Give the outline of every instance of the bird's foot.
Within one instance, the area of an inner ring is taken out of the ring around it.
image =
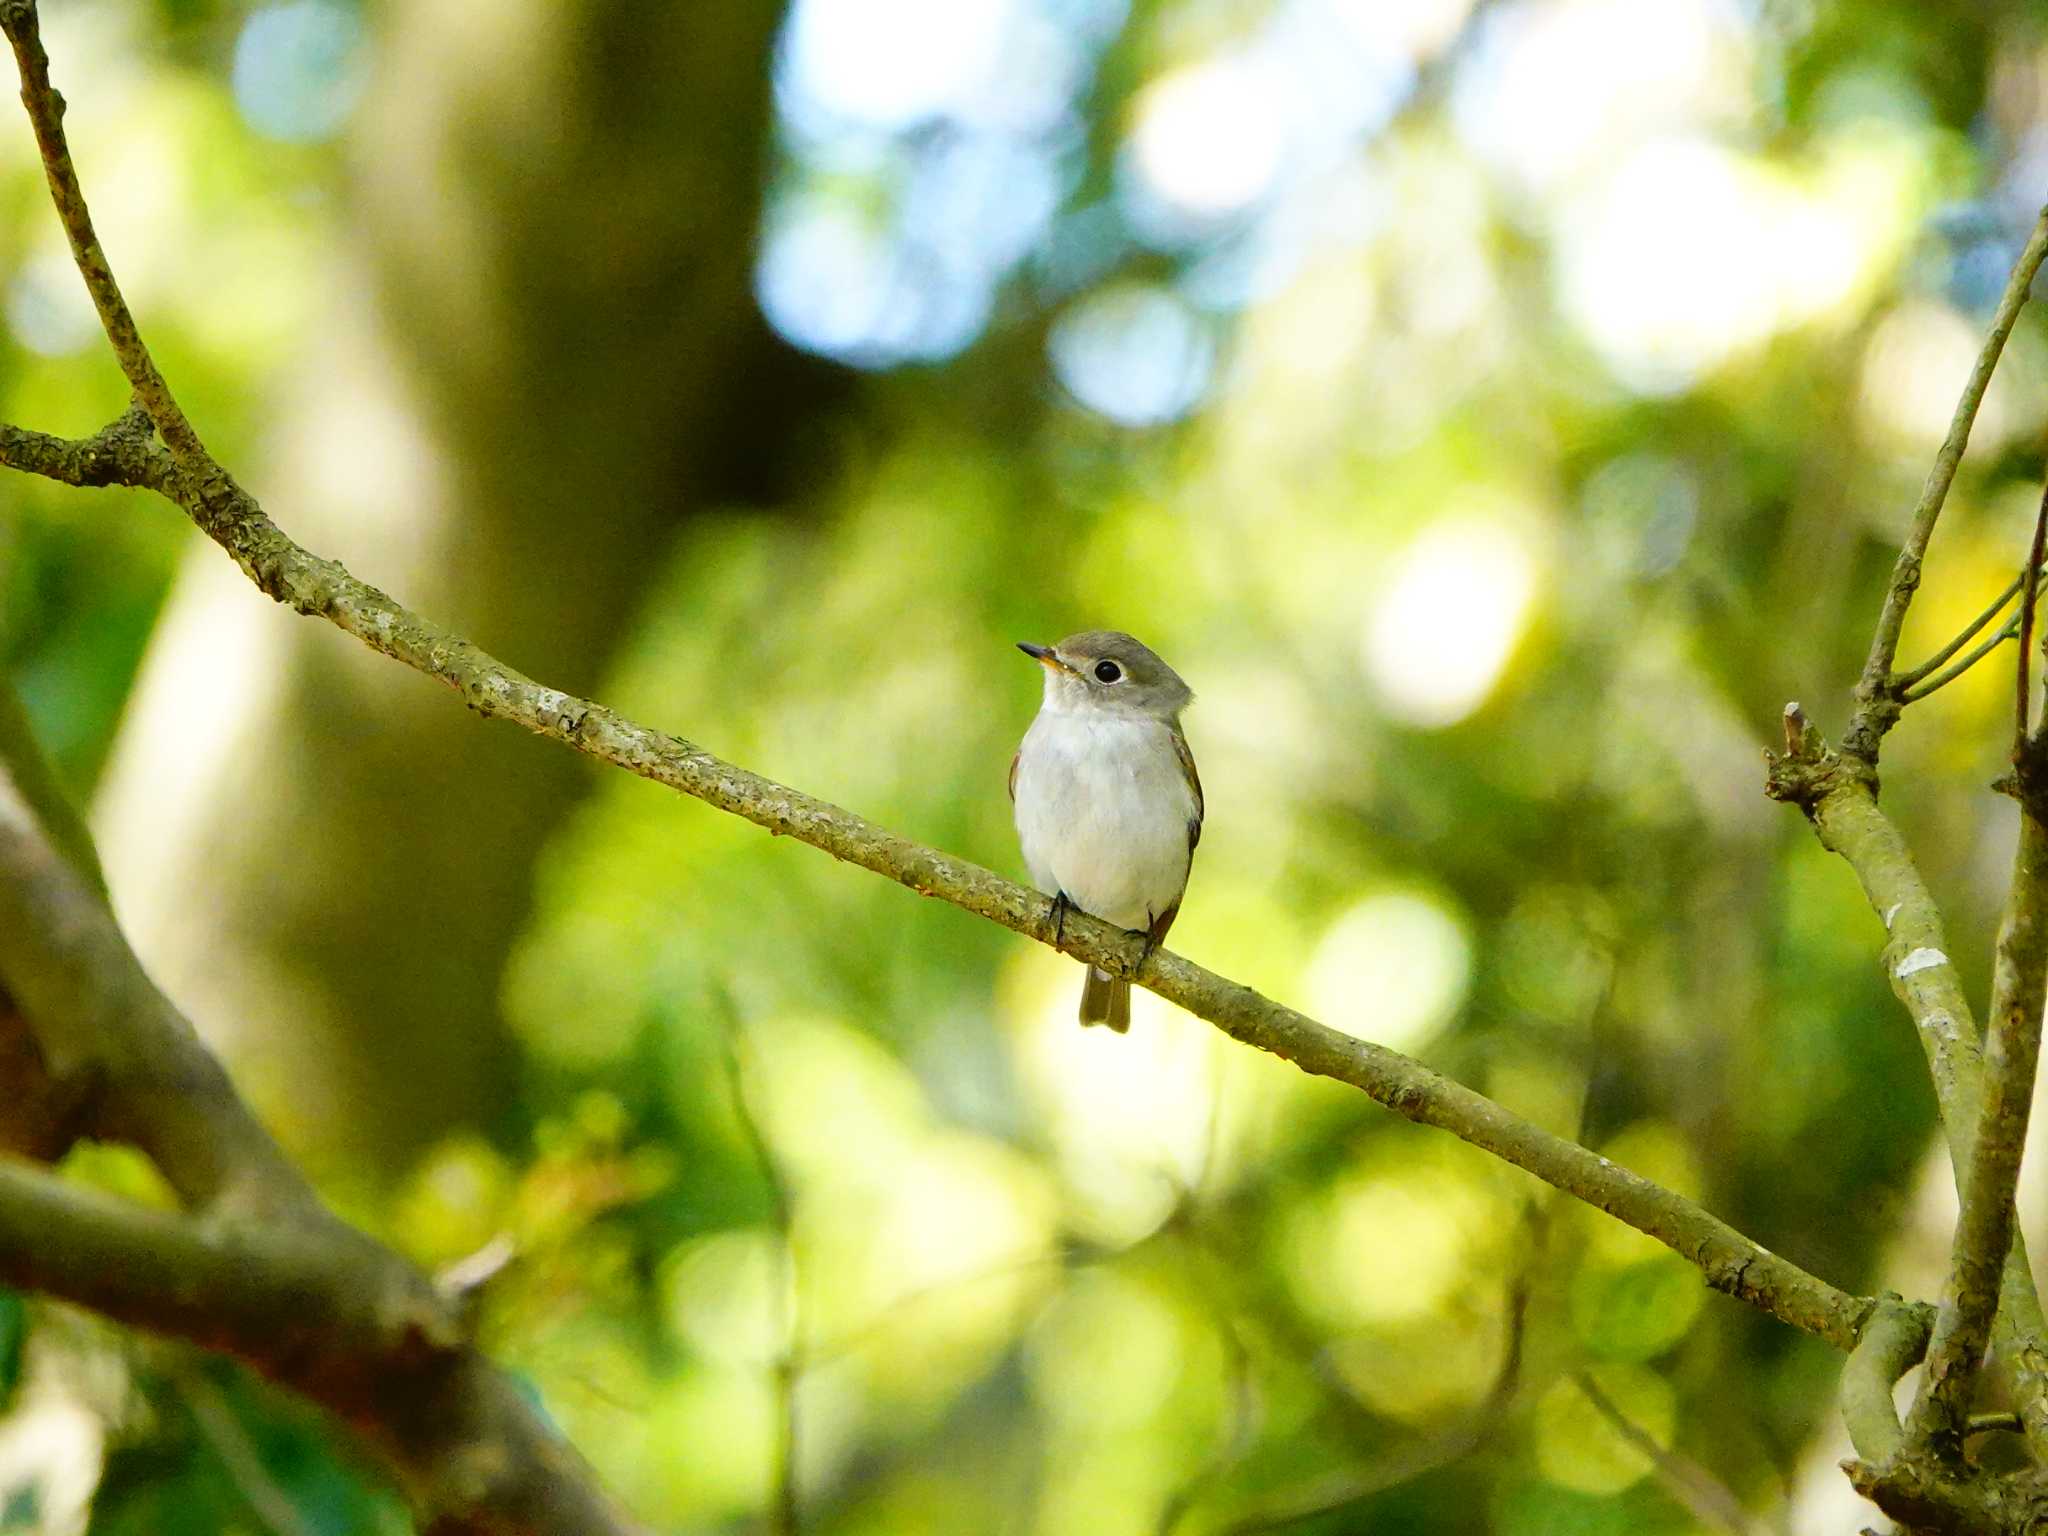
[[[1055,895],[1050,904],[1047,921],[1051,924],[1053,933],[1052,944],[1056,949],[1063,944],[1065,915],[1073,908],[1073,904],[1062,889]]]
[[[1148,924],[1145,929],[1133,931],[1138,933],[1142,940],[1140,953],[1132,968],[1131,975],[1135,975],[1161,946],[1162,938],[1156,926]]]

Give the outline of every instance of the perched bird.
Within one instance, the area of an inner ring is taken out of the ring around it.
[[[1010,767],[1009,785],[1023,855],[1036,886],[1053,896],[1053,919],[1058,926],[1069,906],[1147,936],[1147,952],[1163,941],[1179,909],[1204,819],[1204,794],[1178,717],[1194,696],[1178,675],[1147,647],[1125,632],[1089,630],[1052,645],[1018,644],[1045,669],[1042,703]],[[1130,982],[1090,966],[1080,1004],[1080,1022],[1128,1030]]]

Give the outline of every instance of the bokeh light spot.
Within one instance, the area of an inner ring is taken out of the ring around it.
[[[787,1317],[782,1247],[776,1235],[762,1228],[717,1232],[677,1247],[662,1263],[657,1283],[667,1324],[675,1336],[706,1358],[730,1364],[766,1365],[787,1342],[778,1321]]]
[[[1133,168],[1149,192],[1177,211],[1204,220],[1219,219],[1249,208],[1271,188],[1282,166],[1286,145],[1282,82],[1249,61],[1224,57],[1175,71],[1146,88],[1135,104],[1136,120],[1130,146]]]
[[[1214,344],[1207,329],[1186,304],[1162,287],[1128,282],[1104,288],[1069,308],[1055,324],[1048,343],[1055,373],[1068,392],[1082,405],[1122,425],[1137,427],[1160,425],[1185,415],[1206,393],[1214,362]]]
[[[798,0],[784,33],[781,84],[789,105],[800,113],[806,104],[853,123],[884,130],[900,130],[951,111],[984,89],[999,65],[1005,31],[1013,9],[1012,0]]]
[[[1338,918],[1319,941],[1308,967],[1304,988],[1317,1017],[1348,1033],[1398,1049],[1411,1049],[1448,1021],[1464,1000],[1471,969],[1471,948],[1463,924],[1434,899],[1415,891],[1393,890],[1366,897]]]
[[[339,131],[360,97],[366,80],[362,23],[354,7],[329,0],[291,0],[251,12],[237,40],[232,68],[233,89],[239,109],[252,128],[269,138],[289,141],[319,141]]]
[[[97,315],[68,254],[53,250],[39,252],[23,263],[8,286],[5,312],[10,331],[23,347],[44,357],[59,357],[76,353],[94,342],[101,335]]]
[[[1516,523],[1487,514],[1442,519],[1428,527],[1400,556],[1387,589],[1369,615],[1364,637],[1364,665],[1388,712],[1410,725],[1437,729],[1457,723],[1477,709],[1494,689],[1521,635],[1536,595],[1539,576],[1537,554]]]

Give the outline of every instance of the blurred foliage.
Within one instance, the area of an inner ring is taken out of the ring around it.
[[[27,1327],[26,1305],[20,1295],[0,1290],[0,1409],[4,1409],[11,1400],[20,1378]]]
[[[704,236],[757,250],[763,311],[790,344],[860,370],[844,387],[784,398],[772,467],[644,549],[632,585],[536,594],[613,630],[603,698],[738,761],[999,869],[1017,871],[1002,766],[1035,706],[1036,677],[1008,646],[1113,623],[1168,655],[1200,694],[1189,727],[1210,820],[1174,947],[1343,1027],[1421,1056],[1651,1177],[1838,1284],[1868,1290],[1900,1274],[1933,1102],[1853,877],[1761,793],[1758,752],[1792,696],[1836,728],[1908,508],[1972,357],[1986,314],[2048,181],[2048,18],[2037,6],[1903,0],[802,0],[773,54],[773,124],[733,125],[734,157],[777,153],[760,215]],[[792,1378],[803,1529],[826,1533],[1689,1532],[1699,1527],[1576,1381],[1584,1372],[1639,1434],[1683,1452],[1764,1519],[1851,1529],[1837,1502],[1830,1351],[1708,1293],[1657,1244],[1141,997],[1128,1038],[1073,1026],[1070,962],[622,775],[601,775],[535,862],[503,975],[464,978],[495,996],[515,1089],[483,1122],[458,1126],[394,1175],[323,1168],[331,1195],[425,1264],[512,1248],[484,1295],[489,1346],[656,1527],[760,1529]],[[391,38],[442,35],[448,70],[478,62],[478,122],[559,14],[528,4],[487,26],[435,1],[49,0],[47,30],[112,258],[187,406],[232,464],[272,464],[272,387],[349,271],[402,244],[372,220],[349,158],[351,93],[389,83]],[[399,1529],[391,1492],[364,1476],[341,1435],[233,1371],[39,1327],[21,1356],[20,1303],[0,1296],[0,1529]],[[607,28],[590,53],[635,83],[643,108],[534,127],[438,171],[450,261],[382,301],[399,316],[440,313],[501,242],[541,314],[517,329],[483,305],[408,363],[446,385],[419,433],[495,468],[450,493],[512,495],[531,461],[590,486],[667,475],[674,444],[610,435],[594,394],[571,445],[462,400],[530,401],[616,371],[616,330],[584,330],[587,293],[651,276],[600,215],[615,157],[681,153],[631,40]],[[212,560],[162,505],[0,480],[0,650],[53,756],[87,798],[184,560]],[[1982,977],[2011,818],[1985,791],[2009,699],[1997,661],[1915,708],[1888,746],[1885,791],[1946,905],[1965,977]],[[0,418],[83,432],[123,396],[65,270],[24,133],[0,130]],[[1925,655],[1999,590],[2018,557],[2041,473],[2048,330],[2025,317],[1980,420],[1904,655]],[[463,218],[518,187],[526,140],[578,172],[588,269],[564,263],[560,208]],[[268,1080],[262,1039],[237,1063],[301,1139],[358,1110]],[[677,389],[675,441],[698,447],[732,407]],[[154,1198],[145,1169],[87,1152],[73,1173]],[[289,478],[250,477],[289,528]],[[393,929],[433,925],[432,903],[376,915]]]

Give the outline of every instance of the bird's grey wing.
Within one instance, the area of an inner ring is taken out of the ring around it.
[[[1013,757],[1008,774],[1008,794],[1014,804],[1016,797],[1017,782],[1021,758],[1021,748]]]
[[[1188,845],[1190,857],[1199,843],[1205,812],[1204,794],[1191,750],[1183,734],[1178,728],[1170,729],[1171,739],[1193,801],[1193,812],[1188,822]]]

